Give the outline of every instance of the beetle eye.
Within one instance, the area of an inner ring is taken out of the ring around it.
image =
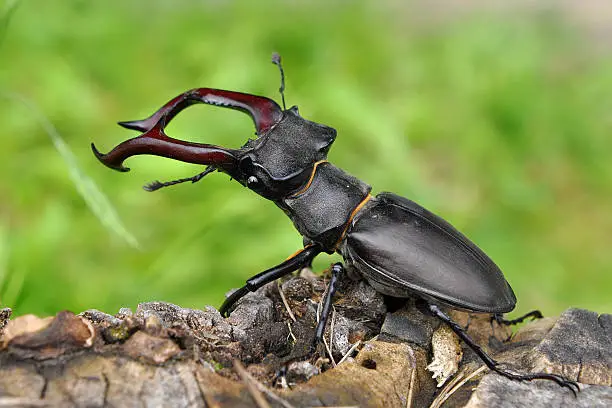
[[[254,176],[250,176],[247,180],[247,185],[249,188],[253,188],[257,186],[259,183],[259,182],[258,178]]]

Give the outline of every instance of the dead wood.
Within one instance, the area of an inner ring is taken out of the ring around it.
[[[507,327],[491,323],[490,316],[452,312],[455,319],[468,326],[470,333],[498,359],[517,371],[545,371],[563,375],[581,383],[582,392],[575,398],[572,393],[549,381],[513,382],[482,368],[482,363],[431,317],[423,315],[409,302],[390,314],[384,298],[364,282],[344,282],[335,305],[336,312],[332,338],[326,338],[330,348],[311,358],[304,357],[314,332],[317,304],[324,290],[323,280],[307,277],[292,277],[280,285],[271,284],[245,297],[229,319],[225,319],[212,307],[196,310],[160,302],[143,303],[134,312],[123,308],[115,316],[92,310],[77,315],[63,311],[51,318],[22,316],[9,320],[10,310],[0,309],[0,407],[26,406],[99,407],[163,406],[184,407],[293,407],[326,406],[393,407],[462,406],[475,407],[554,406],[608,406],[612,398],[612,316],[570,308],[558,318],[547,318],[525,325],[513,336]],[[438,388],[428,366],[443,384]],[[329,351],[339,364],[332,368]]]

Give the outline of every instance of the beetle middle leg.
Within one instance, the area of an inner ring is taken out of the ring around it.
[[[249,292],[253,292],[260,288],[266,284],[282,277],[301,268],[310,262],[315,257],[323,251],[321,247],[317,245],[311,245],[304,248],[280,264],[272,268],[266,270],[248,279],[246,285],[235,291],[227,298],[219,309],[221,316],[228,317],[233,310],[237,302]]]
[[[544,379],[553,381],[559,385],[570,389],[575,396],[577,391],[580,391],[579,385],[575,381],[569,380],[560,375],[544,373],[535,373],[521,374],[510,371],[503,368],[499,367],[499,363],[486,353],[466,332],[461,326],[454,321],[436,305],[427,302],[427,307],[432,314],[447,324],[453,331],[460,338],[477,354],[489,369],[503,376],[512,380],[524,380],[528,381],[536,379]]]
[[[322,302],[323,304],[320,317],[316,327],[315,334],[311,348],[312,353],[316,348],[316,346],[322,342],[327,322],[332,308],[333,298],[337,290],[338,282],[339,279],[344,270],[344,268],[342,264],[338,262],[333,265],[331,269],[331,278],[327,288],[327,291]]]

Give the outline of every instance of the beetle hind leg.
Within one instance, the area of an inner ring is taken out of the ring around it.
[[[538,310],[533,310],[515,319],[510,320],[504,319],[502,314],[497,313],[492,316],[492,320],[496,321],[498,324],[503,325],[510,326],[522,323],[524,320],[528,319],[535,320],[543,318],[542,313]]]
[[[498,362],[486,353],[467,333],[459,324],[454,321],[436,305],[427,303],[429,311],[435,316],[447,324],[459,338],[465,342],[481,359],[489,369],[503,376],[512,380],[529,381],[536,379],[543,379],[553,381],[563,387],[570,389],[575,396],[580,390],[579,385],[574,381],[567,379],[560,375],[545,373],[536,373],[520,374],[500,367]]]

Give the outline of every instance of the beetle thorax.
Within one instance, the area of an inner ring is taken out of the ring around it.
[[[318,166],[315,170],[311,181],[305,190],[276,202],[292,220],[297,230],[310,241],[318,243],[328,252],[333,252],[341,240],[353,213],[368,196],[371,189],[369,185],[327,162]]]

